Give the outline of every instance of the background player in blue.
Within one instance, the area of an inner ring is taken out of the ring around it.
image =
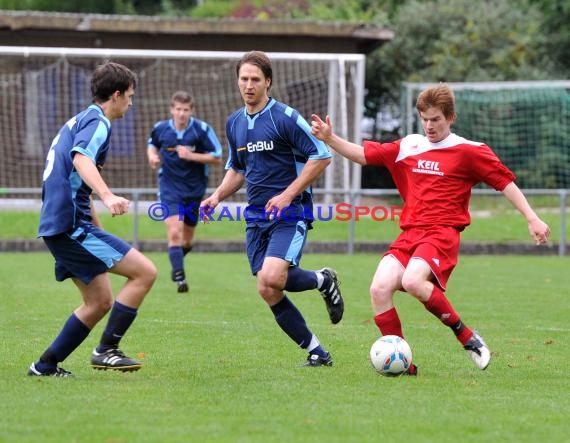
[[[177,91],[172,96],[170,106],[171,119],[156,123],[149,138],[147,153],[150,166],[155,170],[162,163],[158,173],[159,189],[159,197],[162,203],[167,206],[169,215],[165,220],[168,240],[168,254],[172,269],[171,278],[177,285],[177,292],[188,292],[183,260],[186,255],[191,249],[196,225],[199,218],[199,206],[208,184],[208,165],[221,165],[222,149],[219,140],[210,125],[193,117],[194,106],[192,96],[187,91]],[[181,205],[185,209],[181,212]]]
[[[313,271],[301,269],[299,264],[310,224],[310,217],[305,217],[312,208],[310,187],[331,161],[331,155],[324,144],[312,136],[309,125],[297,111],[268,95],[272,82],[272,64],[265,53],[253,50],[242,57],[236,67],[238,84],[245,106],[232,114],[227,121],[226,130],[229,143],[229,156],[223,181],[211,196],[202,202],[202,212],[210,212],[224,199],[238,191],[245,181],[247,185],[248,210],[246,230],[246,249],[252,273],[256,275],[259,294],[269,306],[278,324],[286,334],[302,348],[308,351],[307,366],[332,366],[332,358],[308,327],[301,313],[283,291],[298,292],[318,288],[326,304],[332,323],[338,323],[342,318],[344,307],[335,270],[329,268]]]
[[[101,229],[90,197],[93,190],[114,217],[128,213],[129,201],[112,193],[99,172],[105,163],[111,132],[111,121],[123,117],[131,105],[137,81],[136,75],[126,67],[116,63],[109,62],[96,67],[91,79],[92,105],[69,120],[56,135],[49,150],[43,175],[42,205],[38,235],[42,237],[55,259],[55,275],[58,282],[70,277],[80,291],[83,302],[69,317],[58,336],[36,362],[31,364],[27,375],[67,377],[72,374],[58,366],[82,343],[96,324],[110,311],[110,315],[99,344],[92,353],[91,366],[96,369],[111,369],[134,372],[142,367],[140,363],[126,356],[118,347],[120,341],[134,320],[139,307],[155,281],[157,272],[153,263],[127,243]],[[124,276],[127,280],[114,301],[108,272]]]

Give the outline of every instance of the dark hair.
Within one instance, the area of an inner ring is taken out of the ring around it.
[[[448,119],[455,116],[455,102],[454,93],[448,85],[443,83],[428,88],[421,92],[416,101],[416,109],[420,112],[424,112],[431,107],[436,108],[441,110],[445,118]]]
[[[270,79],[270,88],[272,84],[272,64],[268,56],[264,52],[258,51],[251,51],[244,54],[238,62],[236,66],[236,74],[239,79],[239,70],[243,64],[251,64],[258,67],[263,73],[266,78]]]
[[[137,82],[137,75],[125,66],[118,63],[111,62],[107,62],[96,67],[92,75],[91,82],[91,91],[94,102],[104,103],[109,100],[113,93],[118,91],[122,94],[131,87],[136,88]]]
[[[170,103],[172,107],[175,103],[179,103],[190,104],[191,109],[193,106],[193,98],[188,92],[183,90],[178,90],[180,91],[177,91],[172,95]]]

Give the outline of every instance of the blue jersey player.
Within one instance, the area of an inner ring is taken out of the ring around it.
[[[336,272],[330,268],[314,271],[301,269],[299,265],[310,222],[312,208],[310,186],[321,174],[331,161],[331,155],[325,144],[313,137],[308,124],[297,111],[269,96],[269,91],[272,84],[272,67],[270,59],[263,52],[253,51],[242,56],[236,67],[239,89],[245,106],[232,114],[227,121],[226,130],[229,146],[229,158],[226,166],[227,172],[220,186],[201,205],[202,214],[211,213],[222,200],[238,191],[245,181],[247,187],[246,250],[252,273],[256,276],[259,294],[271,309],[277,323],[291,339],[308,352],[306,366],[332,366],[332,358],[308,327],[301,313],[283,291],[299,292],[317,288],[323,297],[332,323],[338,323],[342,318],[344,307]]]
[[[92,353],[91,365],[94,369],[129,371],[136,371],[142,366],[139,362],[126,356],[119,348],[119,342],[135,319],[139,307],[155,281],[157,272],[151,261],[127,243],[102,229],[90,197],[93,190],[114,217],[128,212],[129,200],[112,193],[100,174],[108,152],[112,121],[123,117],[131,105],[137,82],[136,74],[121,64],[109,62],[96,67],[91,79],[92,105],[66,122],[55,137],[48,152],[43,176],[42,205],[38,235],[42,238],[55,259],[55,275],[57,282],[71,277],[81,294],[83,302],[68,318],[59,334],[38,360],[31,364],[27,375],[67,377],[72,373],[58,366],[83,342],[96,324],[110,311],[107,323],[99,344]],[[108,272],[124,276],[127,280],[114,301]]]
[[[171,119],[156,123],[148,140],[147,154],[150,166],[154,169],[158,168],[159,197],[166,214],[165,223],[168,240],[168,254],[172,269],[171,278],[177,285],[177,290],[180,294],[188,290],[183,261],[185,256],[191,249],[196,225],[199,218],[199,207],[208,183],[208,165],[221,165],[222,147],[212,127],[193,116],[194,108],[193,99],[187,91],[177,91],[172,96],[170,106]]]

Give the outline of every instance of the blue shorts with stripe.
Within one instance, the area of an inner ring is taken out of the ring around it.
[[[293,220],[275,219],[275,220],[248,222],[246,230],[246,250],[252,274],[255,275],[261,270],[265,257],[277,257],[289,262],[293,266],[298,266],[302,256],[303,250],[307,237],[307,225],[305,220]]]
[[[45,243],[55,259],[55,277],[58,282],[73,277],[78,279],[87,285],[98,275],[106,272],[124,257],[132,247],[129,243],[91,224],[84,224],[70,231],[52,236],[42,237]]]

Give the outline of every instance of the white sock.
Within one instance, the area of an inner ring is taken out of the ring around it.
[[[324,282],[324,276],[322,273],[322,272],[315,271],[317,279],[317,288],[320,290]]]
[[[307,350],[309,353],[320,345],[320,343],[317,337],[313,334],[311,338],[311,340],[308,347],[307,346]]]

